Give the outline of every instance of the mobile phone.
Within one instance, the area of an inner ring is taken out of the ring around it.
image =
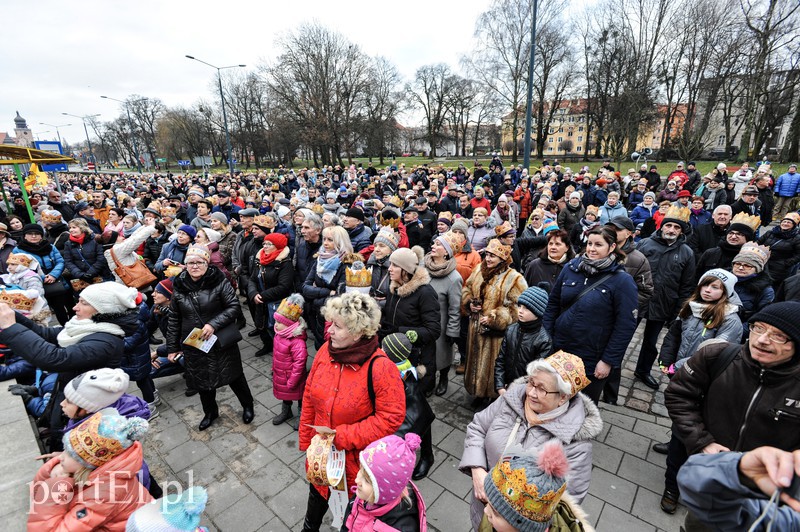
[[[379,298],[385,298],[386,296],[386,295],[382,290],[378,290],[376,289],[374,293],[374,297]]]

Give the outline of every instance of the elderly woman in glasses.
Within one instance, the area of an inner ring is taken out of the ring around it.
[[[566,489],[579,503],[586,496],[589,487],[592,463],[592,439],[602,431],[602,422],[598,409],[590,399],[578,392],[589,384],[582,360],[577,356],[559,351],[545,359],[535,360],[528,365],[527,375],[516,380],[499,399],[486,409],[476,414],[467,428],[463,455],[458,468],[473,479],[473,495],[471,507],[471,517],[475,530],[478,530],[487,499],[483,486],[488,471],[501,457],[506,449],[511,447],[535,450],[550,440],[557,439],[563,444],[570,468]]]

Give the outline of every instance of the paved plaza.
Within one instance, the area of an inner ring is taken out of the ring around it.
[[[245,372],[256,400],[256,418],[252,425],[241,424],[241,410],[234,395],[227,387],[218,392],[221,416],[205,433],[195,430],[202,417],[199,396],[184,397],[185,383],[181,376],[167,377],[156,382],[163,401],[145,444],[145,456],[156,479],[165,487],[168,480],[207,486],[210,497],[202,523],[211,530],[229,532],[301,530],[308,491],[304,473],[304,453],[298,452],[297,433],[287,424],[273,427],[271,420],[281,407],[273,396],[270,377],[271,357],[254,358],[261,341],[245,337],[241,344]],[[663,406],[664,381],[656,393],[631,380],[635,358],[627,359],[624,367],[620,404],[625,397],[625,406],[602,405],[604,428],[594,445],[594,466],[589,494],[582,505],[599,531],[678,531],[686,511],[681,507],[674,517],[663,513],[658,506],[663,486],[664,456],[653,453],[651,443],[667,440],[670,424]],[[428,508],[429,530],[444,532],[470,531],[469,508],[472,481],[456,469],[463,449],[464,431],[473,416],[461,377],[450,383],[448,396],[430,398],[438,419],[432,428],[436,462],[429,477],[418,483]],[[13,530],[23,530],[27,492],[24,483],[35,471],[32,433],[13,454],[26,458],[15,479],[0,485],[0,513]],[[0,417],[2,428],[24,432],[26,420],[18,415]],[[630,347],[630,353],[638,353],[641,326]],[[135,385],[131,385],[130,393],[139,394]],[[3,397],[16,401],[3,389]]]

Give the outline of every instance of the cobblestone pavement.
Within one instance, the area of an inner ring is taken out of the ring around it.
[[[256,419],[250,426],[241,423],[241,410],[236,399],[227,387],[218,391],[221,416],[209,430],[202,432],[195,430],[202,417],[199,397],[184,397],[185,382],[180,375],[157,381],[163,402],[145,445],[145,454],[154,476],[163,484],[168,479],[208,486],[209,501],[203,523],[211,529],[228,532],[300,530],[308,492],[303,469],[304,455],[297,450],[297,433],[287,424],[274,427],[270,422],[281,406],[273,396],[270,379],[271,357],[256,358],[252,355],[260,345],[258,338],[251,339],[246,336],[241,345],[246,375],[256,400]],[[662,513],[658,505],[663,488],[664,456],[652,453],[651,443],[667,440],[670,426],[663,404],[663,390],[666,386],[666,378],[656,393],[631,379],[641,337],[641,326],[630,347],[623,372],[620,406],[602,405],[604,429],[594,445],[594,466],[590,491],[583,505],[599,531],[677,531],[684,518],[683,507],[673,516]],[[436,462],[429,477],[418,483],[428,507],[428,519],[431,531],[458,532],[470,530],[468,507],[471,493],[471,480],[456,469],[463,447],[464,431],[473,414],[468,406],[470,401],[460,377],[452,381],[445,397],[431,397],[431,403],[438,417],[433,427]],[[130,393],[139,393],[134,384]]]

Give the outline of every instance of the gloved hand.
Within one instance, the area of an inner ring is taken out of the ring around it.
[[[29,386],[17,384],[14,384],[9,386],[8,390],[14,395],[20,396],[23,401],[27,403],[30,399],[34,397],[38,397],[39,391],[36,386]]]
[[[92,283],[94,278],[93,274],[85,273],[81,276],[81,280],[82,280],[85,282]]]

